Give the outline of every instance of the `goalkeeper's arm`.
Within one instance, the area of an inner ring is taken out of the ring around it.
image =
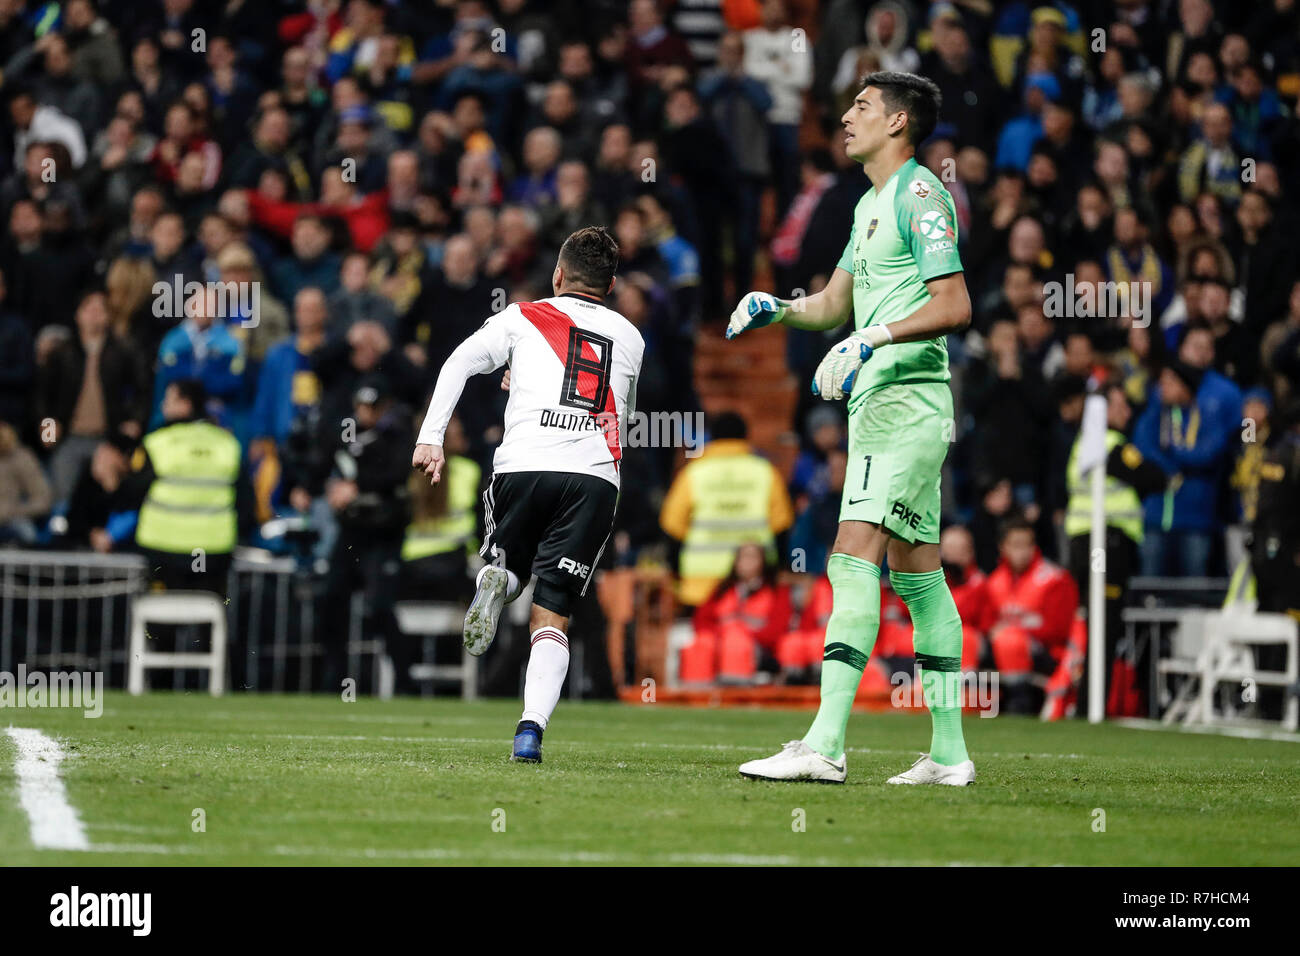
[[[958,272],[926,281],[926,286],[931,298],[914,312],[903,319],[889,324],[890,342],[897,343],[927,340],[962,331],[969,327],[971,319],[971,304],[963,273]]]
[[[790,301],[780,319],[782,323],[794,328],[808,330],[823,330],[835,328],[852,318],[853,304],[853,274],[836,267],[825,287],[820,292]]]
[[[789,300],[780,299],[763,292],[750,292],[740,302],[730,317],[726,337],[730,339],[746,331],[779,322],[795,328],[817,330],[832,329],[849,320],[852,315],[852,274],[837,267],[823,290],[813,295]]]

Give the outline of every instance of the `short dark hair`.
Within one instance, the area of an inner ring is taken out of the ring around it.
[[[607,291],[619,265],[619,248],[617,242],[603,226],[590,226],[575,231],[564,241],[559,253],[559,262],[570,282],[602,295]]]
[[[859,88],[875,87],[881,91],[885,107],[889,112],[902,111],[908,114],[907,134],[911,145],[917,146],[931,135],[937,125],[942,96],[939,87],[932,81],[916,74],[896,71],[876,71],[865,75],[860,79]]]
[[[181,378],[168,383],[168,387],[174,387],[181,399],[187,401],[191,407],[191,414],[197,417],[202,417],[205,413],[208,395],[207,390],[202,380],[195,378]]]
[[[1022,515],[1017,512],[1012,514],[1002,521],[999,528],[999,543],[1003,542],[1013,533],[1017,531],[1027,531],[1036,537],[1033,524]]]
[[[739,439],[743,440],[748,438],[748,431],[746,423],[743,417],[734,411],[722,411],[712,415],[708,423],[710,436],[713,440],[725,439]]]

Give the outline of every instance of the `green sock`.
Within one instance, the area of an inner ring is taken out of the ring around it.
[[[932,718],[931,759],[940,764],[952,766],[968,759],[961,724],[962,685],[961,680],[962,624],[942,570],[922,573],[890,572],[890,584],[907,606],[914,628],[913,643],[925,701]]]
[[[863,671],[877,638],[880,616],[880,568],[872,563],[843,553],[833,553],[828,561],[827,572],[833,591],[833,609],[827,624],[821,677],[819,709],[811,727],[803,739],[809,747],[837,762],[843,756],[846,727]]]

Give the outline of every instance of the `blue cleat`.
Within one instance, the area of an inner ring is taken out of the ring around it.
[[[512,748],[511,762],[542,763],[542,741],[543,729],[533,721],[521,721],[517,726]]]

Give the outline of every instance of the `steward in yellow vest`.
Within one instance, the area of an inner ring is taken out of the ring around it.
[[[660,523],[665,532],[682,543],[679,559],[680,599],[687,605],[698,605],[708,598],[717,584],[731,572],[738,547],[750,543],[762,544],[770,561],[775,558],[776,536],[789,528],[794,520],[793,508],[783,478],[767,460],[754,453],[748,443],[745,423],[735,414],[727,413],[719,415],[712,428],[713,440],[706,444],[699,458],[688,462],[675,478],[661,508]]]
[[[193,378],[168,383],[162,403],[163,426],[146,435],[132,455],[128,486],[140,503],[135,534],[136,545],[148,553],[154,575],[168,587],[225,592],[225,578],[243,521],[251,513],[251,501],[241,472],[242,450],[231,432],[202,418],[207,395],[201,383]]]
[[[407,527],[402,549],[402,560],[408,562],[455,552],[472,553],[478,550],[476,509],[481,481],[481,468],[477,463],[461,455],[450,455],[447,460],[443,481],[433,486],[421,475],[413,475],[410,480],[414,513],[412,523]],[[443,506],[439,508],[434,496],[445,491]]]

